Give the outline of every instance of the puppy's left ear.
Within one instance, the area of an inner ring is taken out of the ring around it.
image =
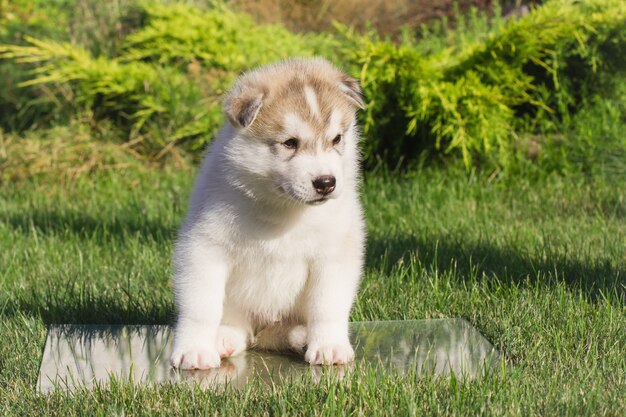
[[[344,93],[357,107],[361,109],[365,109],[365,105],[359,82],[355,79],[349,76],[342,74],[340,81],[340,88]]]
[[[243,87],[236,88],[230,92],[224,101],[224,110],[233,125],[237,127],[244,128],[250,126],[256,118],[262,106],[264,93],[256,89]]]

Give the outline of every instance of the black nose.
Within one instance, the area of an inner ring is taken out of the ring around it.
[[[335,189],[336,181],[335,177],[331,175],[324,175],[319,177],[312,181],[314,187],[317,193],[325,196],[326,195],[331,193]]]

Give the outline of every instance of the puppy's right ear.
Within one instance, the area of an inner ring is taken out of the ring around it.
[[[340,81],[340,88],[345,95],[360,109],[365,109],[365,105],[359,81],[342,73]]]
[[[224,110],[233,125],[240,128],[244,128],[250,126],[256,118],[262,106],[264,94],[259,89],[237,86],[229,93],[224,102]]]

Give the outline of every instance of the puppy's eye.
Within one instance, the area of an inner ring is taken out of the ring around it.
[[[290,138],[282,143],[286,148],[291,149],[297,149],[298,145],[298,140],[294,138]]]
[[[334,138],[332,142],[334,144],[332,145],[337,145],[341,142],[342,138],[342,135],[340,134],[338,135]]]

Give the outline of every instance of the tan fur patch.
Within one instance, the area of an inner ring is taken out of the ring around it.
[[[345,132],[354,118],[355,110],[355,101],[345,92],[346,88],[352,88],[354,94],[360,94],[358,84],[326,61],[321,59],[297,59],[262,68],[244,75],[235,85],[225,102],[225,109],[232,121],[239,116],[228,113],[236,108],[229,103],[239,103],[242,97],[254,97],[262,94],[262,105],[256,117],[246,129],[250,136],[271,142],[281,142],[290,138],[286,124],[286,116],[292,113],[307,126],[303,129],[312,131],[312,138],[296,138],[306,142],[315,141],[306,147],[328,147],[336,135]],[[294,124],[295,117],[292,116],[287,124]],[[344,82],[350,80],[349,85]]]

